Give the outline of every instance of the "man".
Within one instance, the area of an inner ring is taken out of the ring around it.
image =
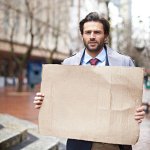
[[[86,48],[82,50],[75,55],[71,57],[64,60],[63,65],[86,65],[107,66],[135,66],[130,58],[130,57],[122,55],[111,49],[105,45],[105,41],[107,40],[109,33],[110,28],[109,23],[106,19],[102,18],[100,18],[98,14],[95,12],[93,12],[89,14],[80,22],[80,30],[83,40],[85,47]],[[132,150],[131,146],[127,145],[118,145],[112,144],[98,143],[80,140],[70,139],[68,139],[67,144],[67,150]],[[135,115],[135,119],[138,123],[142,122],[143,117],[144,119],[144,114],[145,114],[142,106],[141,106],[136,110]],[[41,93],[37,93],[34,100],[35,106],[35,108],[40,108],[42,104],[44,97]]]

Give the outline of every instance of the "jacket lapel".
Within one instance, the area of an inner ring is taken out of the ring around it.
[[[116,66],[117,65],[115,60],[113,56],[114,52],[114,50],[113,50],[109,47],[107,45],[107,52],[108,56],[109,66]],[[83,49],[77,53],[76,56],[76,57],[72,63],[72,65],[80,65],[82,57],[84,53],[84,49]]]
[[[77,53],[75,58],[73,62],[72,61],[72,65],[80,65],[81,61],[84,51],[84,49],[81,50]]]
[[[114,66],[115,64],[115,62],[113,58],[113,54],[114,50],[113,50],[109,47],[107,45],[107,52],[108,56],[109,66]]]

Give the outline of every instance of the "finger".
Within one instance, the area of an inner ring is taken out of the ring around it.
[[[144,108],[144,106],[141,106],[136,109],[137,112],[144,111],[145,106]]]
[[[40,101],[38,100],[43,101],[43,97],[36,97],[35,96],[34,101]]]
[[[142,120],[137,120],[137,121],[139,124],[142,123]]]
[[[42,104],[42,101],[38,100],[33,101],[34,104]]]
[[[135,120],[139,120],[144,119],[144,116],[135,116],[135,118],[134,116]]]
[[[43,94],[39,92],[35,94],[37,95],[36,96],[40,97],[44,97],[44,94]]]
[[[41,108],[41,105],[35,105],[34,107],[37,109]]]
[[[145,111],[140,111],[142,112],[137,112],[136,111],[135,116],[144,116],[145,115]]]
[[[34,100],[33,103],[33,104],[37,105],[35,104],[42,104],[44,102],[40,100]]]

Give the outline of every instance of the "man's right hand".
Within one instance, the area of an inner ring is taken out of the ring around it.
[[[32,102],[36,105],[34,106],[36,109],[40,109],[44,99],[44,95],[43,94],[38,92],[37,94],[36,92],[36,96],[34,98],[34,102]]]

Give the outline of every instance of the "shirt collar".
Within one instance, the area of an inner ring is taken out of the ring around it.
[[[106,57],[106,53],[104,47],[101,52],[94,58],[98,58],[96,59],[100,60],[100,62],[104,62]],[[90,59],[91,61],[92,57],[86,52],[86,49],[85,51],[84,60],[83,58],[84,63],[88,63]]]

